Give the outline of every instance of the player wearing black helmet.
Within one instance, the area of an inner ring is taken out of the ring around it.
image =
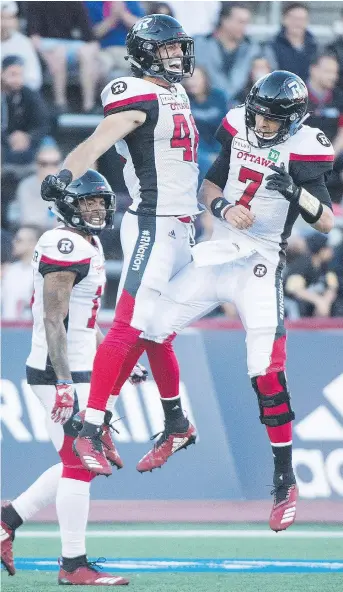
[[[157,442],[151,455],[136,467],[142,472],[161,465],[176,451],[195,441],[195,429],[184,415],[179,394],[178,365],[171,343],[158,345],[140,340],[139,335],[146,327],[154,311],[154,303],[173,275],[191,260],[190,240],[193,217],[199,213],[196,195],[198,179],[197,151],[198,133],[185,90],[180,83],[184,77],[191,76],[194,68],[193,41],[174,18],[164,15],[150,15],[139,20],[127,34],[127,58],[131,65],[133,76],[112,80],[101,94],[105,118],[90,137],[69,154],[59,175],[47,177],[42,186],[42,195],[57,195],[67,187],[73,178],[77,177],[115,143],[116,149],[125,163],[124,177],[132,202],[122,221],[121,234],[124,262],[113,325],[96,355],[88,407],[86,411],[84,428],[75,442],[75,450],[86,467],[105,474],[110,470],[106,458],[95,446],[97,433],[103,421],[109,390],[117,395],[128,374],[146,347],[153,374],[160,391],[166,422],[162,438]],[[88,463],[91,457],[96,459],[98,466]]]
[[[334,153],[330,142],[321,131],[304,125],[307,103],[307,90],[302,80],[290,72],[276,71],[257,81],[246,99],[246,104],[229,111],[216,134],[223,148],[207,174],[200,192],[202,199],[214,216],[214,231],[210,241],[198,244],[193,250],[193,262],[180,271],[170,282],[165,293],[160,296],[151,325],[141,337],[161,343],[222,302],[234,301],[246,331],[248,373],[258,401],[261,421],[266,427],[272,448],[274,463],[274,502],[269,522],[270,528],[276,531],[286,529],[295,521],[297,490],[292,464],[292,422],[294,418],[285,371],[286,359],[286,334],[284,324],[283,288],[281,275],[285,256],[284,250],[296,218],[300,215],[313,227],[323,233],[329,232],[334,224],[330,199],[325,183],[325,175],[332,167]]]
[[[33,328],[31,349],[27,362],[27,381],[45,409],[47,430],[61,460],[42,474],[34,484],[9,504],[3,506],[1,514],[1,527],[2,531],[1,560],[10,575],[15,573],[12,545],[15,530],[39,510],[56,501],[62,544],[62,558],[58,578],[60,584],[77,585],[119,585],[129,583],[124,578],[98,572],[86,559],[85,536],[88,515],[91,481],[97,474],[84,468],[71,449],[77,433],[70,415],[86,406],[95,351],[104,337],[97,325],[97,315],[105,279],[105,263],[101,244],[97,235],[103,227],[111,227],[115,206],[115,196],[106,179],[95,170],[88,170],[83,176],[73,181],[65,192],[45,195],[52,203],[51,207],[61,222],[57,227],[44,233],[36,245],[32,263],[34,271]],[[123,465],[110,434],[111,400],[106,413],[105,424],[99,436],[98,446],[104,446],[109,462],[119,468]]]

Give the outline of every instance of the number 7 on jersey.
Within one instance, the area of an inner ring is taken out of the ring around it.
[[[250,210],[251,206],[249,205],[261,184],[263,180],[264,175],[258,171],[242,166],[239,172],[238,180],[244,183],[251,181],[247,185],[244,192],[239,200],[236,201],[236,205],[242,205]]]

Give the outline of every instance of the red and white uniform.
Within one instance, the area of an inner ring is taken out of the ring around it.
[[[191,260],[189,237],[192,219],[199,211],[197,200],[198,169],[197,160],[198,133],[190,108],[189,100],[181,83],[166,88],[140,78],[124,77],[110,82],[101,94],[105,117],[128,110],[138,110],[146,113],[146,122],[115,145],[117,150],[125,161],[124,176],[128,191],[133,202],[123,219],[121,230],[121,238],[124,256],[123,270],[118,295],[116,318],[126,322],[138,329],[144,329],[153,313],[154,302],[174,274]]]
[[[65,440],[63,426],[50,420],[50,414],[55,402],[55,390],[56,376],[49,358],[44,323],[43,288],[45,275],[54,272],[72,271],[76,273],[75,284],[72,289],[68,314],[64,322],[67,334],[68,360],[77,395],[79,409],[85,409],[89,394],[91,373],[96,349],[96,319],[105,282],[105,262],[101,243],[97,237],[93,237],[91,243],[80,235],[64,227],[58,227],[43,233],[35,248],[32,265],[34,269],[34,294],[32,310],[33,318],[32,344],[26,367],[27,381],[46,409],[49,434],[57,450],[60,451]]]
[[[297,204],[290,204],[279,192],[267,190],[265,186],[267,176],[273,172],[269,168],[272,163],[279,165],[283,162],[297,185],[305,188],[322,202],[330,207],[330,198],[325,185],[324,173],[331,169],[334,153],[331,144],[320,130],[304,126],[293,136],[283,143],[270,148],[253,148],[246,139],[244,106],[229,111],[216,135],[224,148],[207,175],[207,179],[220,187],[229,202],[242,204],[253,212],[256,218],[252,226],[245,230],[238,230],[227,222],[214,218],[214,231],[210,241],[201,243],[192,249],[193,261],[172,279],[165,293],[159,299],[152,322],[142,336],[159,342],[174,332],[179,332],[186,326],[223,302],[231,301],[235,303],[246,331],[248,372],[251,377],[269,372],[272,367],[274,371],[283,371],[285,366],[285,340],[282,274],[285,247],[293,225],[300,212]]]
[[[95,323],[105,282],[105,264],[102,246],[98,237],[92,237],[92,244],[80,235],[63,227],[58,227],[43,234],[36,245],[32,263],[34,270],[34,298],[32,307],[33,321],[32,348],[26,363],[29,367],[44,373],[47,381],[52,370],[47,359],[48,351],[44,325],[43,292],[44,276],[49,273],[54,272],[72,271],[76,273],[76,281],[71,293],[68,316],[65,321],[67,336],[69,365],[72,372],[86,374],[91,372],[96,348],[96,334]]]

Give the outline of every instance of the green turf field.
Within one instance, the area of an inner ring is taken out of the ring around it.
[[[164,571],[159,574],[143,571],[125,574],[130,580],[130,588],[138,592],[289,592],[343,592],[343,533],[341,527],[297,525],[285,533],[273,534],[266,526],[256,525],[213,525],[117,524],[107,525],[99,524],[90,526],[87,547],[91,559],[103,556],[111,560],[129,560],[136,570],[147,564],[147,560],[165,560]],[[55,561],[60,553],[60,545],[56,526],[29,525],[19,530],[15,543],[15,554],[18,567],[24,566],[29,559],[39,560],[43,558]],[[57,572],[44,570],[57,568],[37,564],[36,569],[18,569],[17,575],[11,578],[2,573],[2,588],[11,592],[23,592],[34,590],[38,592],[49,592],[57,589]],[[312,573],[310,566],[307,573],[299,573],[299,566],[289,567],[291,573],[251,573],[256,569],[252,560],[268,560],[276,570],[284,570],[283,560],[302,562],[325,560],[330,567],[336,560],[342,567],[342,572]],[[188,568],[181,573],[175,571],[171,561],[176,560],[176,564],[187,559],[198,565],[205,559],[222,564],[224,560],[245,560],[244,570],[227,573],[219,573],[208,571],[191,573]],[[114,565],[110,571],[116,574]]]

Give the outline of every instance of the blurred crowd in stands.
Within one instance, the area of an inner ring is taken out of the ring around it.
[[[195,37],[196,68],[193,77],[185,82],[200,135],[199,154],[200,183],[220,149],[213,134],[229,108],[243,102],[253,83],[275,68],[290,70],[303,78],[308,86],[310,116],[306,124],[321,128],[333,143],[336,153],[333,173],[327,181],[336,217],[336,227],[328,236],[320,235],[302,221],[297,222],[288,247],[285,277],[285,311],[290,320],[305,316],[343,316],[343,12],[341,3],[330,2],[340,7],[340,24],[336,22],[338,33],[325,43],[320,43],[310,31],[312,2],[282,2],[280,30],[275,34],[265,33],[262,40],[247,32],[258,11],[263,11],[267,2],[206,2],[183,2],[89,1],[1,2],[1,23],[2,85],[1,106],[2,188],[1,268],[3,285],[2,296],[2,317],[8,320],[29,319],[32,287],[31,257],[33,247],[40,233],[56,225],[56,220],[40,197],[40,183],[46,175],[58,171],[66,153],[86,137],[101,119],[100,91],[110,79],[130,74],[125,56],[125,39],[128,30],[142,15],[154,13],[165,13],[177,18],[189,34]],[[118,197],[115,230],[103,232],[102,239],[107,259],[108,283],[104,305],[113,309],[121,265],[119,230],[121,217],[130,201],[122,177],[122,164],[112,148],[95,166],[108,177]],[[197,221],[197,240],[204,240],[211,235],[211,217],[204,213]],[[215,312],[235,316],[233,306]]]

